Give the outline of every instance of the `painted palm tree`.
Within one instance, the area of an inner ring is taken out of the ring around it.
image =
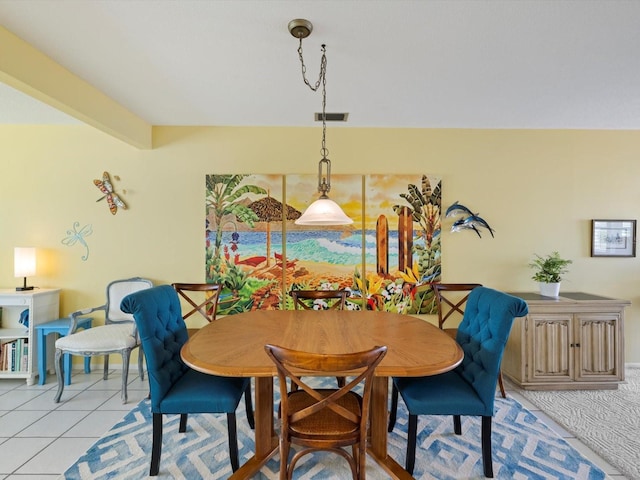
[[[229,222],[235,225],[236,219],[252,227],[259,218],[254,211],[240,201],[245,194],[266,194],[267,190],[255,185],[240,185],[242,181],[247,175],[206,175],[206,200],[207,210],[215,226],[215,234],[213,261],[219,263],[221,259],[221,250],[223,226]]]

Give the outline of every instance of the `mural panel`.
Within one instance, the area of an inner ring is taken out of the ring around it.
[[[441,223],[441,178],[429,175],[366,175],[365,179],[364,200],[365,207],[366,253],[364,266],[367,304],[369,309],[406,313],[436,313],[434,296],[430,283],[440,281],[441,271],[441,245],[440,241]]]
[[[299,217],[300,212],[289,208],[282,203],[283,175],[206,175],[206,283],[222,283],[223,289],[220,297],[219,314],[232,314],[259,308],[270,309],[279,308],[282,292],[283,271],[281,258],[283,249],[283,219],[288,218],[292,220]]]

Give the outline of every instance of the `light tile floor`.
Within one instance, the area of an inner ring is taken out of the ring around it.
[[[128,391],[129,401],[124,406],[120,399],[121,371],[112,370],[107,381],[102,380],[101,369],[96,368],[91,374],[85,374],[80,371],[73,373],[72,385],[66,386],[60,403],[55,404],[53,400],[57,387],[54,375],[49,375],[45,385],[27,386],[24,380],[0,380],[0,480],[36,480],[57,479],[83,453],[127,412],[148,394],[148,383],[140,381],[136,371],[131,372]],[[521,396],[516,388],[506,381],[508,393],[539,417],[556,432],[602,469],[614,480],[625,480],[624,476]]]

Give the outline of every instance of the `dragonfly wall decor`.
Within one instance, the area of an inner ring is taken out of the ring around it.
[[[94,179],[94,183],[96,186],[104,195],[96,201],[98,202],[106,198],[110,210],[113,215],[117,214],[118,207],[122,209],[127,209],[126,205],[113,190],[113,186],[110,180],[109,175],[107,171],[103,172],[102,180]]]

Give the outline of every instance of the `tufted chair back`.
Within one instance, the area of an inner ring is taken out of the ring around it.
[[[151,395],[152,412],[160,412],[160,403],[174,383],[183,376],[188,367],[181,360],[180,351],[188,337],[186,326],[182,317],[180,301],[176,292],[170,285],[162,285],[130,294],[122,300],[121,307],[123,312],[132,314],[136,323],[146,358]]]
[[[456,340],[464,350],[464,358],[457,371],[476,391],[485,406],[485,411],[482,415],[492,416],[493,412],[496,385],[501,359],[511,328],[514,318],[526,315],[528,311],[526,302],[519,298],[485,287],[475,287],[469,296],[463,319],[458,328]]]

